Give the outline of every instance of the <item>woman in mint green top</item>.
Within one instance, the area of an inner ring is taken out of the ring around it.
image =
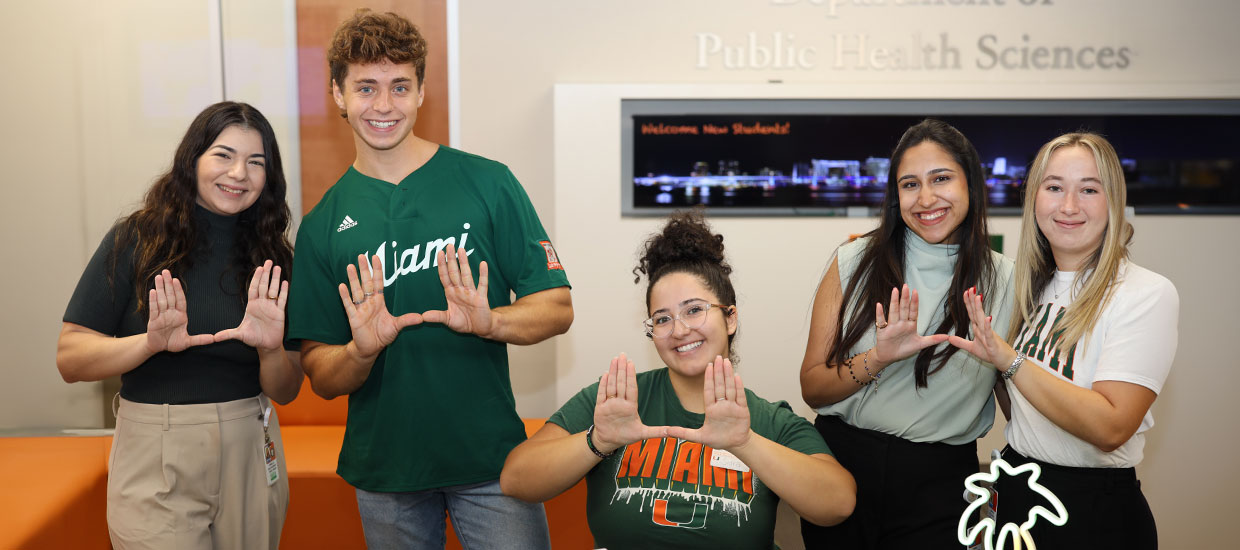
[[[972,357],[945,343],[949,335],[968,335],[970,320],[962,302],[954,298],[975,287],[995,314],[995,323],[1006,327],[1012,262],[989,249],[984,178],[976,150],[958,130],[942,122],[928,119],[906,130],[894,151],[878,228],[839,248],[816,294],[809,340],[800,374],[803,398],[821,414],[815,424],[840,461],[858,480],[858,503],[852,518],[831,529],[802,524],[807,548],[833,547],[852,548],[957,547],[954,528],[966,504],[961,496],[964,477],[978,470],[975,440],[990,429],[994,415],[995,374]]]

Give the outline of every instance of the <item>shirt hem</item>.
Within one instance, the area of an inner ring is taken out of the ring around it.
[[[1161,387],[1153,380],[1149,378],[1135,375],[1128,373],[1117,372],[1115,373],[1106,373],[1096,374],[1093,383],[1105,381],[1114,381],[1135,384],[1151,390],[1157,395],[1161,393]]]
[[[396,493],[415,492],[457,486],[474,484],[499,480],[500,472],[495,472],[480,476],[427,484],[401,485],[390,486],[368,485],[356,483],[338,469],[337,474],[341,476],[345,481],[355,488],[371,492]]]

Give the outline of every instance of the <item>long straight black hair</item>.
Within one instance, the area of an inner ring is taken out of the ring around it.
[[[827,352],[828,364],[841,365],[848,357],[849,351],[874,324],[872,303],[889,304],[892,288],[903,285],[906,260],[906,225],[901,215],[897,181],[902,158],[909,148],[928,141],[941,146],[964,171],[968,190],[969,206],[965,217],[955,232],[958,251],[950,289],[945,297],[945,314],[942,323],[932,332],[968,337],[969,319],[960,296],[973,285],[983,294],[988,312],[998,292],[994,292],[996,267],[990,252],[987,224],[985,182],[978,153],[962,133],[942,121],[927,119],[905,131],[892,154],[879,227],[865,235],[869,238],[857,268],[843,292],[836,325],[843,329]],[[915,361],[916,387],[926,387],[928,376],[939,370],[958,349],[954,346],[943,345],[921,349]],[[854,305],[852,317],[847,319],[849,305]]]

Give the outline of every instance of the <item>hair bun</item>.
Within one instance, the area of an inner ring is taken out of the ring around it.
[[[691,265],[710,264],[717,265],[725,275],[729,275],[733,269],[726,262],[724,252],[723,236],[713,233],[700,208],[688,211],[677,211],[669,216],[661,231],[651,236],[642,247],[638,264],[633,271],[637,283],[643,274],[652,280],[658,273]]]

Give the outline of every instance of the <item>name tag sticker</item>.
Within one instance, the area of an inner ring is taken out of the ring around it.
[[[750,468],[734,455],[724,450],[718,449],[712,449],[712,454],[710,462],[711,466],[723,468],[741,472],[749,472]]]

